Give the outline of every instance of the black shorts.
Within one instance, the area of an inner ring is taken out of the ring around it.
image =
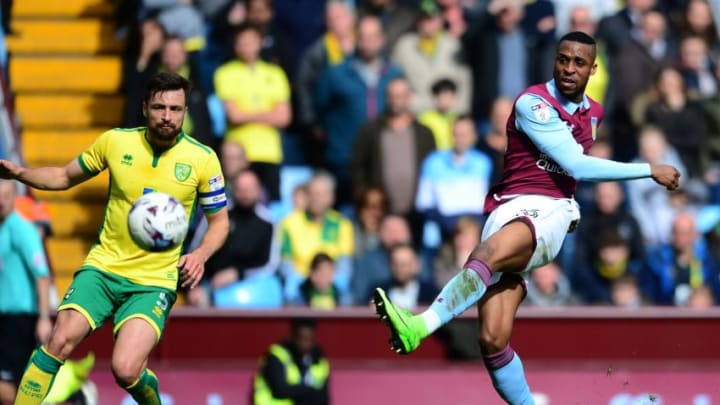
[[[37,344],[35,336],[35,330],[38,317],[35,315],[18,315],[0,314],[0,381],[6,381],[15,383],[19,383],[25,370],[28,361]]]

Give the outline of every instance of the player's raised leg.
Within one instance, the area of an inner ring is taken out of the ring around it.
[[[63,363],[70,355],[75,348],[85,337],[91,331],[91,327],[85,315],[74,309],[65,309],[58,312],[56,323],[46,346],[42,346],[35,351],[29,361],[28,365],[19,385],[15,405],[40,405],[48,393],[56,374]]]
[[[148,357],[158,340],[158,333],[154,325],[139,317],[134,317],[127,320],[122,324],[117,332],[116,341],[113,352],[111,364],[112,371],[117,383],[128,392],[139,405],[160,405],[160,400],[157,377],[146,367]]]
[[[455,317],[461,314],[484,296],[494,272],[516,272],[524,270],[535,248],[535,238],[530,226],[522,217],[505,225],[479,245],[471,255],[463,270],[452,278],[443,288],[438,296],[427,310],[418,316],[395,306],[387,297],[382,289],[376,289],[373,300],[377,313],[388,326],[391,332],[391,343],[393,350],[406,355],[416,349],[422,340]]]
[[[509,345],[513,325],[517,310],[525,295],[522,278],[518,275],[505,273],[499,282],[489,287],[485,296],[478,302],[479,324],[479,342],[483,355],[483,359],[487,370],[491,377],[494,386],[499,395],[507,402],[514,405],[533,405],[534,401],[529,387],[525,377],[523,365],[519,357]]]

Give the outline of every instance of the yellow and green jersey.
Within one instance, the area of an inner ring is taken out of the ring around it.
[[[206,213],[220,211],[226,204],[223,178],[219,161],[214,151],[182,132],[172,147],[160,153],[155,152],[148,141],[145,127],[130,129],[114,129],[101,134],[93,145],[79,155],[78,161],[84,172],[95,175],[108,168],[110,174],[108,198],[103,222],[98,241],[91,249],[83,264],[83,268],[94,268],[121,276],[136,284],[161,287],[175,291],[177,284],[178,272],[177,265],[182,246],[163,252],[147,252],[134,243],[128,231],[127,218],[133,202],[146,193],[156,191],[171,195],[181,202],[191,219],[198,201]]]

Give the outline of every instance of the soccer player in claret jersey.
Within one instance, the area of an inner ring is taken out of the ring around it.
[[[47,345],[39,347],[31,357],[18,389],[15,405],[39,405],[45,397],[59,368],[81,341],[113,314],[115,339],[111,368],[117,382],[141,405],[160,404],[157,376],[146,368],[149,354],[161,337],[165,322],[176,297],[176,286],[195,287],[203,275],[205,262],[223,243],[228,232],[228,220],[223,181],[219,160],[213,151],[182,132],[189,82],[177,74],[159,73],[149,81],[143,105],[148,126],[131,129],[114,129],[101,134],[92,145],[64,167],[29,168],[18,166],[7,160],[0,160],[0,178],[16,179],[32,187],[47,190],[65,190],[87,180],[106,169],[110,172],[109,196],[98,242],[94,245],[74,278],[59,307],[56,323]],[[189,216],[198,198],[210,226],[206,235],[197,249],[181,256],[181,245],[164,252],[147,252],[136,246],[129,235],[127,217],[133,201],[149,191],[158,191],[172,195],[181,202]]]
[[[463,270],[447,283],[431,306],[421,314],[414,315],[393,305],[382,289],[376,289],[373,299],[377,313],[390,329],[392,349],[404,355],[415,350],[426,337],[474,304],[478,302],[479,322],[479,339],[485,363],[496,390],[503,399],[513,405],[534,404],[520,359],[508,344],[517,309],[525,295],[525,286],[521,274],[548,263],[555,258],[567,233],[573,231],[580,218],[579,209],[573,197],[577,180],[602,181],[626,180],[650,177],[660,185],[672,191],[679,186],[679,173],[673,166],[623,163],[591,157],[587,154],[603,116],[602,107],[584,94],[589,77],[595,72],[596,43],[593,38],[581,32],[571,32],[562,37],[557,45],[553,80],[529,87],[518,96],[507,125],[508,144],[504,159],[504,171],[501,180],[490,189],[485,204],[486,222],[480,243],[468,258]]]

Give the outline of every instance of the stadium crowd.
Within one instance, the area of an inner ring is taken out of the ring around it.
[[[141,96],[146,80],[157,71],[177,72],[194,82],[183,130],[219,151],[230,205],[231,230],[225,246],[208,262],[202,287],[185,292],[189,306],[233,306],[230,290],[244,288],[263,305],[274,298],[278,305],[302,305],[320,309],[367,304],[373,287],[384,286],[394,302],[409,309],[428,304],[447,280],[457,273],[480,238],[484,200],[490,185],[502,171],[506,121],[518,93],[531,84],[551,80],[556,39],[570,31],[584,31],[599,40],[597,71],[590,81],[588,95],[605,106],[605,117],[598,129],[591,154],[616,160],[672,164],[682,170],[682,187],[673,193],[654,186],[651,179],[622,183],[580,183],[576,197],[583,212],[582,225],[568,237],[558,260],[529,274],[526,305],[544,306],[598,304],[632,307],[644,305],[713,306],[720,300],[720,42],[708,0],[363,0],[123,0],[117,7],[118,35],[126,39],[123,86],[126,99],[122,127],[142,126]],[[199,244],[207,224],[192,223],[188,247]],[[278,294],[271,294],[267,286],[281,286]]]

